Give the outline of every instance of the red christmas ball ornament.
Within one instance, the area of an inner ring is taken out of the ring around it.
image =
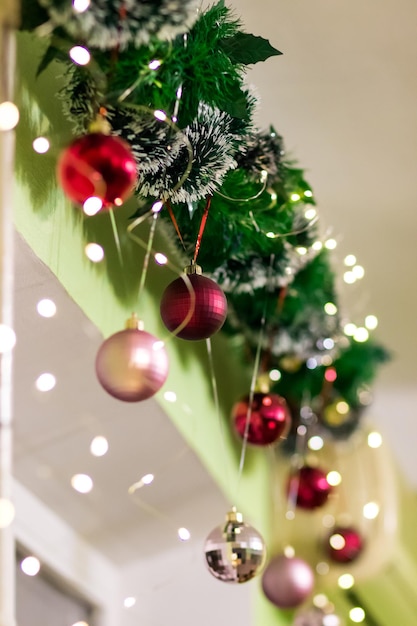
[[[249,422],[247,441],[252,445],[263,446],[267,446],[276,443],[282,435],[287,433],[292,419],[285,399],[276,394],[266,393],[255,393],[252,400]],[[242,439],[244,438],[247,422],[249,403],[249,397],[246,397],[235,404],[232,410],[232,418],[236,431]]]
[[[60,155],[57,166],[57,173],[58,179],[65,193],[73,202],[83,205],[86,200],[92,197],[101,199],[104,207],[119,206],[132,194],[137,177],[136,162],[128,144],[118,137],[98,132],[93,132],[74,140]]]
[[[337,563],[349,563],[357,559],[363,550],[364,542],[359,532],[354,527],[335,527],[327,539],[326,550],[330,558]]]
[[[278,555],[271,560],[264,572],[262,579],[262,584],[263,592],[270,602],[279,608],[286,609],[295,608],[302,604],[311,593],[314,585],[314,574],[309,564],[302,559],[297,557],[288,557],[284,555]]]
[[[294,499],[296,505],[301,508],[311,510],[323,506],[326,502],[332,490],[332,486],[328,482],[326,472],[318,468],[305,465],[296,472],[291,474],[287,486],[287,493],[289,497]]]
[[[170,283],[163,293],[160,305],[160,311],[161,317],[167,329],[183,339],[192,341],[204,339],[213,336],[222,326],[227,316],[227,300],[221,288],[212,280],[202,275],[200,266],[194,264],[184,269],[193,290],[189,289],[185,280],[179,278]]]
[[[138,320],[133,316],[127,323],[127,328],[110,336],[101,346],[96,356],[96,373],[101,386],[111,395],[120,400],[128,402],[135,402],[147,399],[154,395],[162,386],[167,378],[169,365],[168,358],[163,342],[139,328]]]

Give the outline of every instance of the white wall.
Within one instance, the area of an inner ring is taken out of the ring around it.
[[[126,611],[121,626],[136,626],[142,623],[152,626],[196,626],[213,626],[213,624],[239,624],[239,626],[252,626],[254,622],[251,615],[251,593],[256,583],[252,581],[241,585],[223,583],[214,578],[207,570],[204,562],[202,538],[194,539],[190,543],[181,544],[169,551],[147,560],[143,560],[124,568],[122,574],[122,587],[131,595],[137,598],[137,605]]]
[[[120,573],[110,562],[73,532],[71,528],[21,485],[15,481],[14,486],[14,501],[16,509],[16,517],[14,529],[17,542],[39,559],[42,565],[55,574],[60,582],[98,608],[97,615],[97,626],[119,626],[122,603],[120,587]]]
[[[22,486],[16,482],[14,491],[17,516],[15,523],[16,540],[27,550],[39,558],[43,566],[55,573],[59,581],[96,606],[100,608],[93,626],[137,626],[142,623],[148,626],[196,626],[210,626],[214,624],[239,623],[239,626],[252,626],[251,597],[256,585],[255,581],[240,585],[231,585],[218,581],[206,569],[203,549],[205,537],[192,536],[190,542],[178,543],[169,551],[156,552],[155,556],[145,559],[133,554],[131,564],[118,568],[74,533],[72,529]],[[222,516],[214,516],[208,505],[207,533],[223,521]],[[124,608],[123,599],[129,596],[136,597],[136,604],[131,608]],[[155,542],[155,538],[150,532],[149,540]]]

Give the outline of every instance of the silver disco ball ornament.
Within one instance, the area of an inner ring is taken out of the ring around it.
[[[226,523],[214,529],[207,537],[204,548],[206,561],[210,573],[219,580],[232,583],[243,583],[252,579],[261,571],[266,559],[266,550],[263,538],[258,531],[244,522],[242,514],[234,508],[226,515]]]

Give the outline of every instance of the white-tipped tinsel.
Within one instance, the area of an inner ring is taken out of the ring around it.
[[[62,107],[64,115],[71,123],[73,131],[75,135],[81,135],[88,131],[88,126],[95,118],[103,101],[104,97],[92,75],[89,70],[75,65],[70,65],[65,75],[66,82],[58,95],[62,103]]]
[[[236,167],[235,156],[238,144],[241,139],[233,130],[233,119],[229,114],[209,106],[204,103],[200,103],[196,119],[182,131],[179,131],[173,141],[165,161],[157,171],[150,173],[145,172],[139,182],[138,193],[143,196],[169,197],[173,203],[183,203],[194,202],[213,194],[221,185],[227,172]],[[179,185],[189,163],[189,151],[184,137],[186,137],[192,150],[192,167],[184,181]],[[140,133],[135,140],[140,151],[141,141]],[[129,141],[134,151],[136,147]],[[127,137],[123,131],[123,136]]]
[[[88,47],[97,48],[105,50],[114,48],[123,49],[131,44],[137,47],[148,44],[152,36],[164,40],[171,40],[179,34],[186,32],[196,19],[199,0],[92,0],[85,11],[78,12],[74,9],[72,0],[40,0],[47,10],[54,25],[62,27],[74,38],[85,42]]]
[[[292,283],[296,275],[303,269],[318,255],[319,251],[311,246],[302,250],[305,254],[300,254],[300,247],[291,245],[288,241],[283,241],[283,246],[285,254],[277,256],[272,275],[269,269],[269,263],[258,256],[246,257],[242,260],[232,256],[224,263],[217,267],[215,271],[210,274],[211,278],[220,285],[225,292],[234,294],[251,293],[267,286],[272,290],[285,287]],[[301,213],[297,213],[294,217],[291,231],[296,232],[307,230],[313,222],[307,223]]]
[[[276,358],[291,354],[304,361],[312,357],[316,358],[317,364],[321,364],[321,360],[324,355],[334,357],[339,351],[340,338],[337,318],[319,315],[313,306],[303,311],[302,320],[298,320],[298,324],[290,329],[286,328],[279,328],[274,332],[272,344],[271,337],[266,334],[262,344],[262,348],[270,351]],[[244,334],[249,344],[256,346],[259,340],[259,331],[242,324],[241,320],[234,310],[229,300],[228,311],[228,322],[231,327]],[[322,345],[323,339],[333,338],[334,346],[331,350],[320,350],[317,345]]]
[[[242,167],[256,176],[265,171],[268,173],[269,182],[272,183],[281,178],[281,164],[284,154],[283,138],[277,134],[275,130],[271,127],[270,131],[258,132],[250,134],[241,149],[237,158],[238,167]]]
[[[113,133],[122,137],[128,142],[137,163],[139,175],[138,189],[142,194],[142,186],[148,178],[162,177],[168,163],[172,163],[173,157],[183,148],[183,141],[180,133],[170,125],[155,118],[151,111],[146,111],[141,107],[133,107],[121,108],[108,107],[108,118],[111,124]]]

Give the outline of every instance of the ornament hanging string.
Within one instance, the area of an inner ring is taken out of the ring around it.
[[[123,264],[124,266],[119,234],[115,218],[113,209],[111,207],[108,212],[110,217],[111,225],[115,243],[118,257],[121,268],[123,269]]]
[[[172,205],[169,198],[165,201],[165,205],[167,209],[179,239],[182,245],[184,250],[186,250],[183,238],[180,231],[175,215],[173,211]]]
[[[259,370],[260,365],[262,348],[266,321],[266,315],[268,300],[267,296],[269,289],[269,285],[271,281],[273,264],[275,256],[273,253],[270,257],[270,262],[268,270],[267,287],[267,292],[264,303],[255,358],[251,381],[245,427],[241,451],[239,466],[236,492],[239,493],[241,478],[242,477],[245,460],[249,433],[250,422],[252,414],[252,407]]]
[[[142,240],[133,234],[133,230],[145,220],[149,215],[153,215],[153,220],[150,231],[148,241],[145,248],[145,255],[141,277],[138,292],[138,301],[139,303],[145,283],[153,243],[156,226],[156,221],[159,213],[164,203],[163,201],[157,201],[145,215],[136,219],[128,226],[127,231],[131,239],[142,246]],[[182,176],[172,190],[173,192],[180,188],[188,177],[192,167],[193,157],[194,156],[191,144],[188,138],[179,128],[163,111],[155,111],[145,106],[128,103],[124,105],[137,111],[142,111],[152,115],[155,119],[168,125],[176,132],[182,135],[188,154],[188,160],[186,168]],[[172,332],[172,336],[178,334],[188,323],[194,313],[195,305],[195,293],[190,281],[187,276],[182,276],[190,295],[190,310],[180,326]],[[119,96],[118,101],[121,102],[134,90],[133,85],[131,91],[126,90]],[[165,202],[170,199],[168,197]]]
[[[212,198],[213,197],[209,196],[206,201],[201,220],[199,230],[196,241],[194,255],[192,261],[193,264],[196,264],[197,259],[208,216],[209,211],[211,204]],[[166,206],[175,229],[179,239],[185,251],[186,249],[185,244],[177,221],[175,215],[173,211],[172,204],[168,198],[165,202],[165,206]]]
[[[207,220],[212,198],[210,195],[206,200],[206,204],[203,213],[198,234],[196,242],[194,255],[193,258],[193,263],[196,263],[201,244],[202,239],[204,232]]]
[[[135,228],[144,222],[148,217],[152,216],[157,217],[164,203],[159,201],[154,203],[153,207],[144,215],[135,219],[127,228],[128,235],[133,241],[145,250],[144,270],[142,273],[138,295],[139,299],[144,286],[151,253],[155,257],[157,251],[152,247],[156,223],[156,218],[151,227],[151,231],[153,226],[153,233],[151,233],[147,242],[145,242],[133,232]],[[165,266],[172,270],[180,276],[184,282],[189,293],[190,298],[189,309],[181,324],[170,333],[170,340],[180,333],[185,328],[191,319],[194,313],[196,300],[195,291],[189,278],[183,271],[167,259]],[[152,234],[152,241],[149,240]]]
[[[222,459],[226,484],[229,485],[229,481],[227,467],[227,460],[224,425],[220,410],[220,407],[218,391],[217,382],[213,360],[212,347],[211,338],[207,338],[206,343],[209,366],[209,371],[212,388],[216,416],[219,426],[222,454]]]
[[[279,293],[277,310],[280,315],[282,313],[285,301],[288,292],[288,288],[289,287],[285,286],[281,288]]]
[[[146,280],[148,270],[149,266],[149,261],[152,249],[155,233],[157,220],[160,212],[154,212],[150,230],[148,238],[148,242],[143,263],[143,265],[138,291],[137,300],[139,305],[142,294]]]
[[[138,303],[144,287],[150,258],[155,231],[157,217],[164,203],[162,200],[154,203],[150,211],[143,216],[134,220],[134,222],[128,226],[127,231],[131,239],[142,245],[142,241],[137,237],[133,235],[133,230],[147,218],[151,214],[153,214],[153,220],[146,249],[145,256],[138,293]],[[128,103],[125,107],[150,114],[157,120],[166,124],[177,133],[182,135],[188,154],[188,160],[186,168],[182,176],[172,190],[173,192],[180,188],[188,177],[192,167],[193,157],[193,152],[191,144],[188,138],[179,128],[163,111],[155,111],[145,106]],[[190,310],[180,327],[176,329],[173,334],[174,336],[184,328],[190,320],[194,312],[195,304],[195,295],[194,290],[189,279],[185,277],[184,280],[190,295]],[[119,96],[118,101],[121,102],[136,88],[133,85],[131,91],[127,90]],[[169,198],[166,198],[165,203],[169,202]]]
[[[290,481],[290,488],[288,492],[285,517],[289,522],[295,519],[296,504],[299,487],[299,474],[298,472],[304,464],[305,446],[307,431],[307,426],[304,424],[300,424],[297,428],[296,434],[295,451],[291,458],[290,467],[290,476],[296,478]]]

